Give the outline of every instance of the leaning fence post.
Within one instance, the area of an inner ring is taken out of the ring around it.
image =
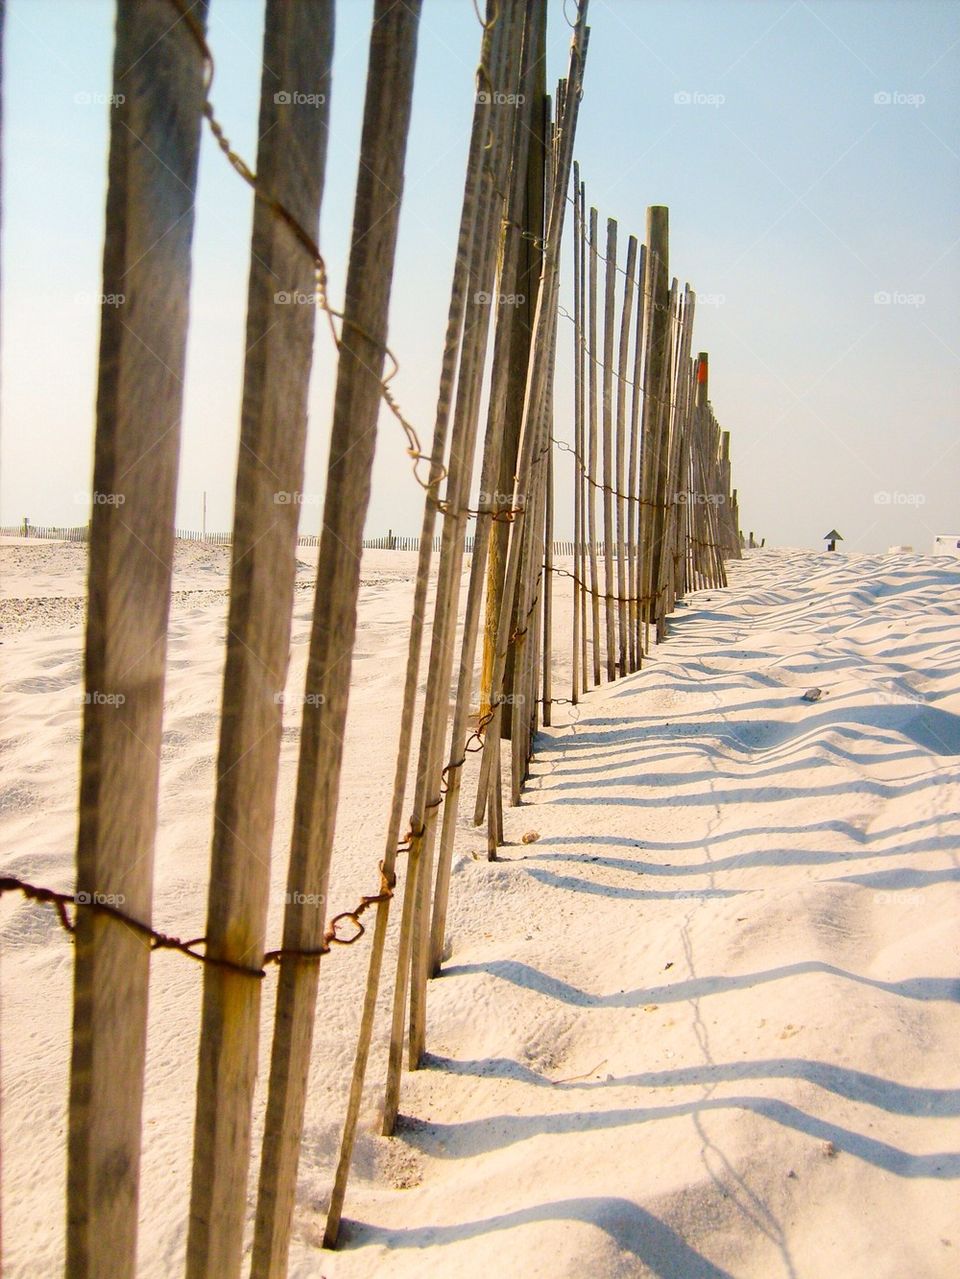
[[[646,245],[641,245],[637,270],[637,310],[635,331],[629,455],[628,460],[628,552],[629,644],[630,672],[640,668],[641,659],[639,627],[641,614],[639,601],[640,587],[639,559],[640,499],[639,475],[642,374],[643,361],[646,278],[649,258]]]
[[[629,337],[635,281],[634,277],[637,253],[637,240],[631,235],[628,241],[617,366],[616,455],[615,465],[617,568],[617,599],[619,651],[619,672],[622,676],[629,671],[628,646],[628,595],[626,553],[627,526],[625,505],[627,500],[626,466],[627,458],[626,433],[626,399],[628,376]]]
[[[125,293],[124,307],[102,307],[93,488],[102,494],[122,494],[124,502],[93,505],[77,868],[77,899],[120,901],[123,911],[146,925],[150,922],[175,502],[187,330],[193,212],[204,92],[204,60],[199,46],[206,15],[205,0],[192,9],[192,26],[172,20],[167,0],[118,7],[113,73],[115,100],[111,121],[103,293]],[[143,937],[116,919],[81,904],[77,912],[68,1156],[67,1269],[73,1279],[130,1279],[135,1274],[142,1106],[150,951]]]
[[[582,181],[575,193],[575,206],[579,212],[579,232],[577,238],[579,262],[580,296],[578,338],[578,357],[580,373],[580,441],[578,449],[577,476],[580,512],[580,545],[574,548],[579,557],[578,562],[581,658],[580,665],[582,690],[586,691],[589,686],[588,659],[588,590],[586,582],[586,527],[585,506],[587,490],[586,473],[586,430],[585,407],[586,385],[586,347],[584,335],[584,323],[586,287],[585,187]]]
[[[477,94],[463,209],[464,219],[471,217],[469,242],[461,245],[466,257],[458,259],[451,299],[451,320],[455,307],[458,314],[457,349],[445,351],[432,464],[439,469],[432,471],[437,487],[443,477],[442,450],[445,445],[457,360],[462,365],[466,355],[468,328],[478,324],[478,306],[468,312],[460,289],[476,283],[477,263],[489,230],[492,199],[487,143],[494,139],[493,151],[498,153],[496,119],[491,117],[491,92]],[[383,1116],[383,1133],[391,1134],[398,1112],[407,1001],[407,983],[418,960],[416,928],[423,888],[422,855],[426,826],[422,818],[425,801],[422,784],[432,769],[433,750],[424,750],[433,728],[425,706],[421,734],[415,804],[419,805],[421,816],[411,816],[407,845],[407,870],[400,925]],[[488,84],[496,90],[503,64],[506,23],[493,21],[497,0],[488,0],[489,20],[484,30],[481,65]],[[472,419],[472,410],[468,413],[472,377],[458,383],[449,455],[464,461],[462,447],[463,431]],[[424,510],[424,521],[432,521],[437,509],[436,491],[432,485]],[[455,484],[447,474],[447,495],[456,508],[461,499],[459,478]],[[446,619],[438,588],[434,618]],[[449,550],[441,559],[441,569],[449,578]],[[431,665],[437,645],[436,629],[431,640]],[[408,676],[417,677],[408,665]],[[448,367],[446,356],[450,353],[452,361]],[[441,537],[434,544],[439,549]]]
[[[355,634],[362,548],[381,403],[388,316],[403,188],[421,0],[376,0],[373,13],[365,102],[329,455],[308,663],[282,944],[284,951],[316,952],[330,942],[325,919]],[[252,1279],[271,1279],[285,1273],[294,1206],[319,975],[319,954],[315,958],[281,957],[253,1253]],[[390,892],[393,881],[383,874],[376,893]]]
[[[542,662],[542,721],[544,726],[551,727],[552,675],[552,632],[553,610],[552,606],[553,568],[554,475],[554,456],[552,442],[548,440],[548,450],[544,457],[546,469],[545,524],[543,550],[543,621]],[[574,594],[574,616],[577,614],[577,602]]]
[[[287,297],[314,293],[316,256],[302,241],[315,238],[323,184],[328,111],[325,91],[319,107],[289,101],[282,89],[309,85],[328,90],[333,16],[329,0],[294,6],[267,0],[258,132],[257,181],[247,305],[246,353],[237,476],[226,656],[206,934],[207,955],[252,970],[252,975],[213,965],[205,968],[187,1267],[187,1279],[232,1279],[240,1274],[250,1152],[251,1109],[258,1062],[261,984],[256,975],[264,955],[270,860],[296,565],[298,507],[288,496],[301,490],[304,467],[308,388],[315,328],[315,306],[290,304]],[[279,216],[274,200],[289,213]]]
[[[465,309],[471,248],[479,221],[480,169],[482,152],[486,142],[489,96],[475,104],[441,368],[440,384],[426,486],[433,499],[444,472],[443,466]],[[437,513],[435,500],[424,503],[421,533],[417,540],[418,562],[394,780],[382,867],[385,878],[395,875],[413,729],[434,528]],[[347,1110],[324,1238],[326,1247],[336,1245],[361,1105],[364,1080],[371,1046],[391,901],[390,897],[378,903]],[[492,42],[491,27],[485,25],[481,58],[483,64]],[[405,899],[413,908],[411,893]]]
[[[615,487],[613,464],[613,438],[614,316],[617,263],[617,222],[610,217],[607,222],[605,267],[603,371],[602,392],[603,527],[606,661],[608,681],[616,679],[616,613],[614,595],[614,546],[613,491]]]
[[[591,587],[592,649],[593,682],[596,687],[601,682],[600,585],[597,545],[596,493],[598,487],[597,474],[598,430],[598,372],[597,346],[598,254],[597,248],[598,218],[597,210],[591,206],[589,222],[589,241],[590,251],[588,305],[589,315],[588,323],[589,359],[588,388],[588,450],[586,495]]]
[[[521,441],[514,496],[528,485],[537,448],[542,445],[542,431],[551,351],[556,324],[558,251],[562,233],[577,117],[582,89],[582,73],[589,35],[584,23],[588,0],[581,0],[570,53],[570,65],[562,119],[558,121],[560,145],[555,165],[555,179],[551,195],[543,273],[538,291],[533,349],[525,392]],[[493,705],[502,705],[506,660],[511,644],[514,600],[519,599],[518,616],[523,619],[529,605],[520,582],[522,555],[522,530],[514,526],[510,531],[505,574],[503,604],[500,611],[495,659],[491,682]],[[490,756],[490,734],[484,741],[484,755]],[[498,776],[493,784],[501,785]]]
[[[649,624],[654,619],[656,567],[659,561],[656,544],[659,531],[658,486],[658,467],[661,413],[669,382],[668,357],[669,336],[668,209],[664,206],[651,206],[647,211],[647,238],[649,261],[649,288],[645,295],[647,339],[644,378],[641,523],[642,531],[641,591],[644,622],[644,651],[649,647]]]
[[[416,899],[412,918],[408,1055],[409,1069],[419,1068],[425,1050],[427,982],[430,974],[430,946],[433,864],[443,780],[442,760],[446,731],[464,542],[479,419],[482,381],[491,324],[490,310],[481,297],[476,297],[464,333],[445,494],[447,499],[436,590],[435,616],[426,686],[414,804],[412,808],[410,866],[417,865]],[[490,155],[483,175],[486,209],[474,246],[473,279],[488,297],[496,292],[496,272],[510,151],[514,135],[512,115],[499,106],[491,133]],[[498,27],[503,36],[501,55],[493,63],[493,85],[505,82],[512,89],[520,71],[522,44],[522,6],[514,0],[499,7]],[[394,1015],[402,1001],[402,976],[399,968]]]
[[[444,941],[452,859],[468,739],[468,723],[484,582],[496,583],[493,575],[488,580],[488,557],[497,537],[497,509],[505,499],[498,489],[511,374],[514,330],[522,322],[516,307],[503,306],[497,317],[480,482],[480,497],[460,653],[460,665],[449,752],[431,926],[429,971],[432,976],[439,972]],[[523,96],[514,121],[507,203],[501,233],[500,294],[518,293],[514,285],[524,240],[521,217],[528,190],[528,156],[531,138],[527,115],[539,98],[535,87],[542,76],[546,27],[546,4],[540,0],[527,8],[523,32],[520,86]],[[481,736],[487,710],[482,704],[482,689],[476,734]],[[508,518],[527,518],[518,510]]]
[[[577,705],[581,688],[586,685],[586,671],[584,663],[582,685],[580,676],[581,646],[581,564],[580,547],[583,537],[582,486],[583,435],[582,297],[581,258],[581,219],[579,165],[575,162],[573,166],[574,213],[573,236],[574,362],[574,441],[573,464],[574,501],[573,579],[572,586],[573,608],[571,678],[571,704]]]

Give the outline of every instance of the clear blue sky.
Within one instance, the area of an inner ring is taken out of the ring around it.
[[[591,38],[577,147],[591,203],[620,222],[621,236],[643,232],[647,204],[667,204],[671,211],[671,270],[702,295],[694,347],[711,353],[711,399],[731,438],[743,523],[776,544],[815,545],[834,524],[846,537],[843,549],[880,550],[900,542],[928,551],[934,533],[960,531],[960,255],[960,4],[948,0],[590,0]],[[0,521],[83,523],[90,484],[109,105],[113,5],[105,0],[8,0],[4,77],[2,465]],[[395,385],[405,409],[430,437],[481,31],[470,0],[425,0],[390,336],[402,366]],[[201,160],[178,524],[199,528],[202,491],[208,492],[208,528],[227,529],[232,518],[251,207],[250,194],[206,139]],[[340,296],[352,208],[371,2],[339,0],[331,134],[321,238],[335,297]],[[210,42],[217,62],[214,102],[232,141],[254,161],[263,0],[211,0]],[[384,416],[368,531],[418,531],[422,494],[412,481],[397,424]],[[319,327],[313,383],[304,530],[318,525],[333,373],[329,336]],[[556,434],[570,439],[572,332],[561,326]],[[564,72],[569,34],[558,0],[551,0],[549,80]]]

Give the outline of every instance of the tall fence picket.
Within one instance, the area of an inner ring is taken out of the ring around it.
[[[129,916],[150,924],[175,502],[186,343],[193,213],[204,89],[202,60],[188,27],[172,22],[167,0],[148,0],[118,9],[113,75],[116,106],[111,115],[103,294],[127,296],[124,307],[102,307],[93,488],[110,500],[92,508],[77,873],[76,943],[68,1151],[67,1269],[77,1279],[132,1279],[135,1269],[142,1110],[150,949],[140,934],[93,906],[100,902],[122,902]],[[206,0],[194,7],[194,22],[205,22]]]
[[[257,158],[258,199],[255,203],[247,309],[246,357],[232,552],[229,613],[206,936],[207,954],[235,966],[211,965],[205,969],[187,1271],[188,1279],[229,1279],[240,1274],[250,1148],[251,1108],[258,1061],[261,983],[242,968],[259,969],[264,955],[269,873],[296,566],[297,508],[287,496],[302,489],[306,435],[306,409],[315,325],[315,307],[284,303],[277,295],[310,295],[316,287],[316,262],[302,240],[316,235],[323,185],[332,47],[332,8],[329,0],[294,5],[268,0],[265,21]],[[304,85],[320,87],[320,106],[288,91]]]

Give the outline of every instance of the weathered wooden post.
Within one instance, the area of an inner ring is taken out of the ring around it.
[[[347,279],[307,675],[283,936],[283,951],[314,952],[314,959],[292,955],[281,960],[254,1243],[252,1279],[271,1279],[286,1272],[318,981],[319,951],[325,939],[325,910],[346,719],[362,546],[381,399],[381,385],[416,59],[420,0],[375,0],[350,255]]]
[[[475,102],[441,368],[429,470],[418,549],[418,565],[405,676],[397,756],[382,871],[388,881],[394,877],[400,843],[400,832],[409,766],[425,623],[434,529],[437,516],[436,492],[445,472],[444,463],[467,298],[472,247],[481,220],[480,173],[484,160],[491,106],[489,93],[478,94]],[[378,903],[356,1053],[345,1122],[324,1239],[327,1246],[333,1246],[337,1240],[369,1056],[390,911],[389,897]],[[414,893],[405,893],[399,943],[406,951],[405,970],[409,967],[410,921]],[[482,39],[480,63],[489,68],[495,31],[490,2]],[[391,1045],[391,1055],[399,1082],[403,1018],[400,1014],[401,1039]],[[396,1116],[396,1101],[388,1099],[383,1128],[390,1133]],[[408,879],[415,877],[415,867],[409,867]]]
[[[411,826],[410,864],[417,862],[417,893],[412,915],[408,1055],[408,1068],[418,1069],[425,1050],[426,1018],[426,988],[429,975],[433,859],[442,789],[442,764],[448,714],[461,570],[478,426],[482,381],[493,308],[475,297],[465,328],[450,449],[436,599]],[[483,175],[483,217],[477,238],[471,274],[481,293],[496,295],[496,269],[514,117],[501,106],[496,109],[491,134],[491,155]],[[516,2],[501,5],[497,23],[503,32],[503,51],[492,83],[512,86],[517,83],[522,45],[522,7]],[[392,1036],[395,1042],[405,974],[398,969]]]
[[[671,355],[671,363],[675,371],[670,408],[667,457],[667,479],[665,493],[665,516],[658,597],[661,601],[661,616],[658,623],[658,642],[667,637],[667,614],[672,611],[677,593],[677,557],[676,552],[677,530],[683,510],[679,495],[684,442],[687,437],[688,394],[690,387],[690,352],[695,303],[694,293],[686,286],[682,297],[675,327],[675,351]]]
[[[545,225],[545,178],[547,111],[546,72],[546,29],[544,23],[542,33],[537,35],[538,49],[531,48],[532,60],[525,76],[523,111],[529,135],[526,144],[525,184],[519,219],[522,234],[512,277],[504,277],[503,291],[519,299],[514,323],[510,329],[509,367],[506,406],[503,422],[499,472],[494,489],[501,495],[513,495],[518,456],[524,389],[527,377],[538,284],[542,268]],[[506,523],[498,520],[491,526],[487,585],[480,708],[483,715],[490,710],[489,691],[495,657],[496,632],[502,596],[508,535]],[[511,716],[498,713],[487,732],[499,732],[508,739],[512,730]],[[488,789],[480,785],[474,817],[477,825],[481,822]],[[506,684],[512,690],[514,683],[514,653],[508,654]]]
[[[634,358],[633,362],[627,504],[628,522],[627,542],[628,547],[629,645],[629,671],[639,670],[641,658],[639,635],[639,557],[640,497],[639,470],[641,435],[641,409],[646,277],[648,259],[647,246],[640,245],[637,277],[637,309],[635,327]]]
[[[77,863],[77,918],[68,1152],[67,1269],[72,1279],[131,1279],[135,1275],[142,1108],[150,950],[144,937],[95,907],[98,901],[119,902],[125,914],[150,925],[167,634],[196,181],[204,92],[204,60],[200,44],[206,17],[205,0],[192,8],[193,27],[176,19],[167,0],[119,5],[117,14],[102,293],[126,295],[124,307],[102,307],[93,485],[95,492],[123,496],[124,502],[93,505]]]
[[[613,403],[615,300],[617,261],[617,222],[611,218],[607,222],[606,256],[605,265],[603,373],[602,391],[603,524],[604,536],[604,569],[606,664],[608,682],[616,679],[616,610],[615,605],[613,492],[616,486],[613,463]]]
[[[617,599],[619,656],[619,673],[624,676],[629,670],[627,555],[627,524],[626,520],[627,480],[626,476],[627,450],[626,402],[628,375],[629,339],[635,281],[634,277],[637,253],[637,239],[631,235],[628,241],[618,355],[617,380],[615,484],[616,495]]]
[[[333,13],[329,0],[294,6],[267,0],[258,133],[257,182],[247,306],[246,356],[236,490],[229,610],[206,937],[209,957],[238,966],[205,968],[187,1268],[188,1279],[232,1279],[240,1274],[250,1152],[251,1111],[259,1051],[261,982],[255,976],[264,955],[271,847],[294,590],[299,505],[293,500],[303,483],[308,390],[315,328],[315,308],[287,301],[316,288],[316,254],[303,243],[316,238],[325,166]],[[318,91],[319,104],[291,101],[287,92],[307,85]],[[275,208],[274,201],[285,209],[302,234]]]
[[[585,184],[581,181],[579,188],[575,193],[576,206],[579,211],[579,253],[580,305],[578,346],[580,366],[580,436],[578,469],[581,518],[580,522],[581,540],[579,556],[581,658],[581,680],[584,691],[589,687],[589,660],[588,647],[589,597],[587,583],[587,565],[585,504],[589,490],[586,468],[586,421],[585,412],[587,351],[584,333],[584,319],[586,300],[587,259],[586,254],[586,215]]]
[[[671,284],[668,303],[668,326],[664,378],[658,421],[656,461],[656,496],[654,508],[655,529],[654,534],[654,558],[652,568],[652,605],[656,639],[659,644],[664,637],[664,616],[665,588],[662,571],[664,557],[669,558],[667,545],[669,457],[675,412],[676,372],[676,350],[681,330],[679,284],[675,277]]]
[[[440,560],[413,807],[410,824],[408,863],[396,973],[384,1113],[384,1132],[391,1132],[397,1113],[409,984],[408,1065],[416,1069],[422,1056],[425,1027],[425,991],[429,965],[429,918],[432,861],[441,778],[441,764],[453,655],[453,637],[468,497],[471,483],[479,408],[479,393],[491,311],[476,294],[466,313],[449,456]],[[479,171],[479,218],[471,250],[468,275],[475,289],[489,298],[495,288],[495,259],[498,246],[511,117],[498,107],[494,111],[489,132],[489,153]],[[514,84],[519,59],[518,8],[510,4],[491,25],[493,38],[489,75],[494,90],[503,83]]]
[[[582,337],[581,222],[579,166],[575,161],[573,169],[574,211],[573,238],[574,355],[574,505],[573,606],[571,681],[571,703],[578,704],[581,687],[586,685],[586,668],[583,664],[583,680],[581,686],[581,631],[582,611],[581,544],[583,537],[583,490],[582,475],[583,453],[583,366]]]
[[[597,349],[598,251],[597,247],[598,221],[597,209],[590,207],[589,240],[590,252],[588,310],[589,385],[588,408],[587,515],[589,548],[593,653],[592,658],[594,686],[599,685],[601,678],[600,582],[597,549],[596,497],[598,486],[598,361]]]
[[[697,373],[695,403],[695,415],[692,434],[693,451],[691,465],[696,466],[699,459],[700,440],[702,429],[702,423],[707,413],[709,400],[709,357],[707,352],[699,352],[697,359]],[[699,538],[699,509],[694,505],[690,511],[691,563],[692,569],[699,572],[700,564],[701,548],[694,539]],[[691,576],[691,586],[699,585]]]
[[[547,451],[544,457],[546,476],[545,520],[543,550],[543,633],[542,668],[542,721],[545,726],[551,726],[552,676],[552,607],[553,585],[553,534],[554,512],[554,457],[552,445],[548,439]],[[578,613],[576,597],[574,592],[574,617]]]
[[[514,327],[521,322],[517,307],[503,306],[497,316],[474,551],[464,617],[456,702],[452,727],[431,929],[430,973],[439,971],[445,928],[451,864],[461,792],[482,596],[488,569],[488,553],[495,543],[496,515],[505,498],[496,490],[500,474],[504,425],[508,410]],[[513,283],[521,264],[522,226],[520,219],[527,192],[528,153],[531,137],[527,105],[536,102],[536,87],[542,72],[546,17],[546,4],[542,0],[528,8],[523,33],[520,109],[516,110],[511,151],[511,174],[501,240],[500,294],[517,293]],[[526,518],[526,506],[514,513],[511,518]],[[490,711],[481,700],[480,719]]]
[[[521,444],[514,495],[526,490],[537,451],[542,446],[546,399],[556,322],[559,250],[563,229],[573,145],[582,86],[582,73],[588,38],[584,23],[587,7],[586,0],[581,0],[570,53],[570,64],[562,116],[558,122],[560,146],[555,165],[555,179],[551,193],[543,271],[538,292],[533,344],[524,402]],[[502,704],[507,653],[511,647],[515,600],[519,618],[525,618],[529,609],[528,586],[521,583],[520,570],[523,558],[522,529],[511,526],[504,583],[504,601],[499,618],[495,660],[491,683],[494,704]],[[491,738],[489,733],[484,741],[484,753],[489,759]]]
[[[521,558],[518,584],[514,605],[516,623],[508,656],[508,672],[513,678],[501,691],[508,701],[502,715],[510,720],[511,760],[511,804],[518,805],[529,758],[532,716],[536,713],[536,673],[540,635],[539,584],[543,577],[544,544],[545,459],[551,448],[547,398],[552,384],[553,344],[555,336],[556,314],[544,349],[534,352],[534,358],[545,361],[548,371],[545,382],[545,396],[533,458],[524,485],[524,514],[522,524],[516,531],[521,539]],[[544,129],[544,189],[552,191],[553,165],[552,147],[554,132],[551,99],[547,96]],[[562,112],[561,97],[557,104]]]
[[[643,434],[641,493],[641,609],[644,620],[644,650],[648,649],[649,626],[654,617],[656,570],[658,563],[656,544],[659,527],[658,487],[657,483],[662,409],[669,384],[668,355],[668,337],[670,329],[668,267],[669,212],[665,206],[650,206],[647,211],[648,287],[645,297],[646,354],[644,372],[642,428]]]

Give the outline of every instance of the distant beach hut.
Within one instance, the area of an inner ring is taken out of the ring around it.
[[[836,550],[836,543],[840,540],[844,540],[837,530],[833,529],[823,537],[827,542],[827,551],[832,552]]]
[[[937,535],[934,540],[933,550],[933,554],[938,555],[949,555],[960,559],[960,532],[955,534]]]

